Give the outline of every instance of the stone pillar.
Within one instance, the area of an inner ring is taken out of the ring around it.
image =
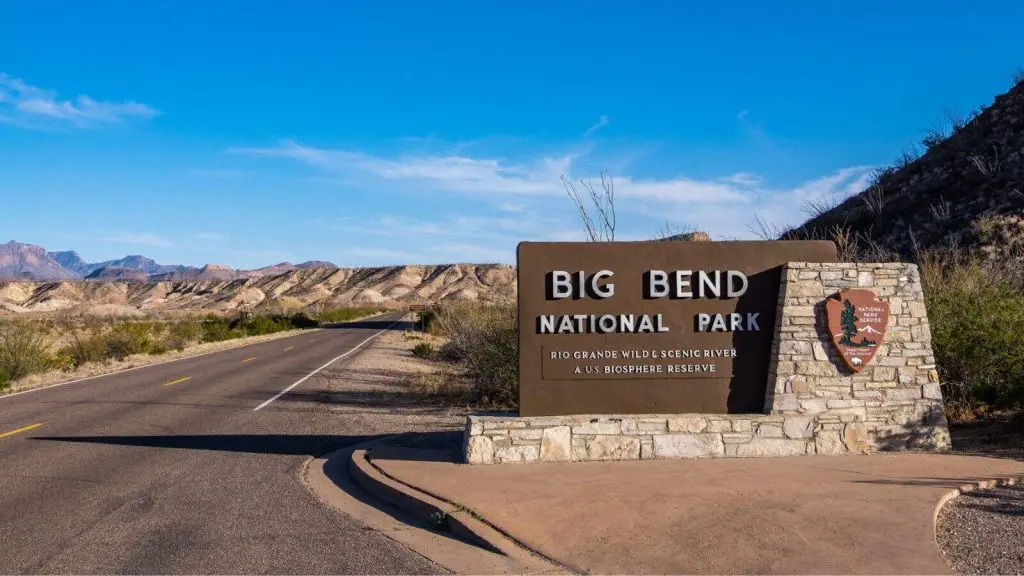
[[[788,263],[783,275],[766,402],[767,413],[785,416],[787,427],[794,430],[809,425],[817,454],[856,453],[895,449],[949,450],[950,441],[931,343],[931,335],[917,265],[900,263],[837,263],[829,264]],[[825,299],[843,289],[868,288],[890,306],[890,317],[884,340],[870,364],[857,375],[848,369],[832,345],[825,315]]]

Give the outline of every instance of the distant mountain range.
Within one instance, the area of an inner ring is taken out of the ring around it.
[[[90,263],[81,258],[76,251],[58,251],[50,252],[40,246],[11,241],[0,245],[0,280],[13,280],[59,281],[68,280],[124,281],[181,281],[204,280],[229,280],[277,275],[296,270],[324,268],[335,269],[339,267],[329,262],[311,261],[295,264],[284,262],[253,270],[238,270],[225,266],[210,264],[200,267],[180,265],[164,265],[142,255],[128,255],[121,259]]]

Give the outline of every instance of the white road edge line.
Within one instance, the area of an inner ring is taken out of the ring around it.
[[[337,361],[356,351],[364,345],[381,334],[389,330],[397,324],[403,321],[404,316],[397,320],[387,327],[375,333],[361,342],[351,349],[329,361],[300,379],[258,406],[253,409],[253,411],[258,411],[284,395],[308,379]]]

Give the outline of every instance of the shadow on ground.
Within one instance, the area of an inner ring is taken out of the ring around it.
[[[306,456],[316,457],[363,442],[392,437],[389,443],[410,447],[455,448],[461,439],[461,432],[416,432],[396,435],[294,435],[272,434],[236,435],[178,435],[156,436],[65,436],[33,437],[32,440],[126,446],[150,448],[204,450],[243,453]]]
[[[465,398],[455,397],[447,398],[436,395],[406,391],[384,391],[378,390],[366,391],[344,390],[317,390],[315,391],[293,391],[280,398],[277,402],[306,402],[336,405],[340,407],[351,406],[366,408],[413,408],[419,411],[444,413],[457,406],[467,406],[462,401],[469,397],[467,392]]]

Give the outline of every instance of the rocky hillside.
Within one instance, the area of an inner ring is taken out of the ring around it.
[[[22,278],[52,280],[72,279],[80,276],[75,273],[66,269],[41,247],[11,241],[5,244],[0,244],[0,278]]]
[[[783,233],[781,238],[815,238],[838,239],[841,244],[855,238],[861,253],[892,252],[905,259],[913,259],[918,250],[954,246],[971,252],[1016,257],[1024,255],[1024,177],[1024,82],[1019,82],[1010,91],[995,98],[993,104],[961,117],[950,115],[949,135],[937,130],[926,135],[922,142],[927,150],[920,158],[905,155],[891,167],[878,171],[870,188],[821,213],[796,229]]]
[[[149,281],[145,282],[129,281],[0,281],[0,311],[19,313],[52,311],[66,309],[97,313],[173,312],[186,310],[228,312],[242,308],[327,308],[360,305],[400,306],[403,302],[455,300],[508,300],[516,297],[516,276],[514,266],[455,264],[435,266],[400,266],[365,268],[341,268],[309,267],[253,278]],[[206,268],[212,275],[219,270]]]

